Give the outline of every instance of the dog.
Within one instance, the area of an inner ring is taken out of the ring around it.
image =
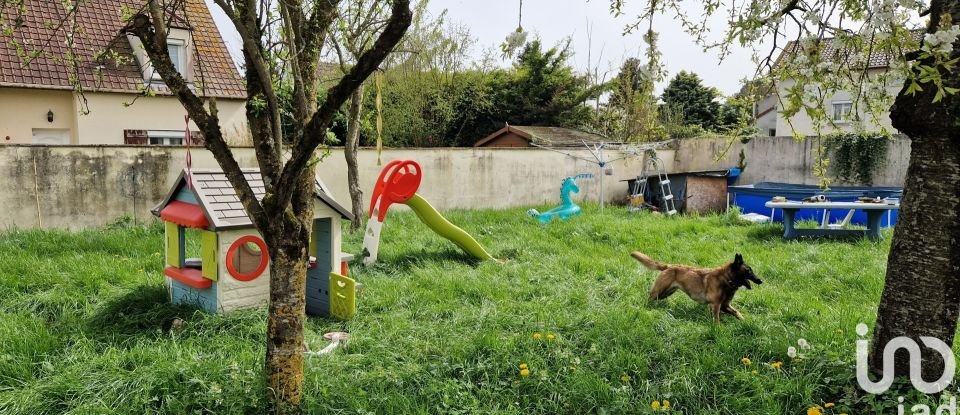
[[[675,265],[663,264],[654,260],[641,252],[635,251],[630,255],[650,270],[657,270],[661,272],[656,279],[649,293],[649,300],[653,301],[665,299],[679,289],[686,293],[694,301],[709,305],[714,318],[715,323],[719,324],[721,311],[730,314],[743,321],[743,315],[730,304],[740,286],[752,290],[751,282],[758,284],[764,283],[754,273],[749,265],[744,263],[743,256],[737,253],[733,261],[717,268],[709,269],[699,268],[683,265]]]

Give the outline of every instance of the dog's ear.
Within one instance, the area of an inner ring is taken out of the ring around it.
[[[743,258],[741,254],[737,253],[733,262],[732,265],[734,269],[739,269],[743,264]]]

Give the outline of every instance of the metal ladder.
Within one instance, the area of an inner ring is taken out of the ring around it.
[[[636,179],[631,197],[636,197],[644,195],[648,182],[647,168],[652,168],[657,174],[658,180],[661,190],[663,204],[662,208],[665,214],[674,216],[677,212],[675,206],[675,202],[669,178],[664,169],[662,161],[657,157],[655,153],[648,153],[640,175]]]

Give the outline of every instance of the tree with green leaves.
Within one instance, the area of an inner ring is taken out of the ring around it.
[[[877,121],[888,112],[893,127],[911,138],[911,152],[898,221],[889,255],[885,284],[878,308],[869,367],[876,372],[893,371],[895,376],[911,373],[909,353],[895,354],[892,369],[884,364],[884,347],[897,336],[919,341],[928,336],[953,345],[960,308],[960,280],[956,277],[960,264],[960,152],[960,93],[959,50],[956,45],[960,30],[960,0],[902,1],[805,0],[730,2],[704,0],[704,15],[697,18],[683,13],[678,0],[640,3],[632,0],[610,0],[613,13],[620,13],[625,3],[643,4],[643,10],[629,29],[646,31],[645,38],[656,39],[655,16],[662,14],[675,15],[702,46],[715,49],[725,58],[732,47],[753,47],[766,39],[773,47],[757,54],[758,72],[774,83],[784,117],[803,112],[810,116],[816,128],[833,124],[826,110],[826,101],[841,90],[852,96],[854,121],[865,118]],[[943,373],[945,361],[939,353],[923,350],[921,364],[925,379],[933,379]],[[720,41],[708,40],[706,22],[712,14],[734,15]],[[648,55],[658,55],[656,41],[648,41]],[[885,71],[867,71],[879,61],[888,64]],[[900,91],[891,97],[886,87],[896,87]],[[795,33],[794,42],[786,43],[788,33]],[[778,52],[785,54],[783,59],[776,59]]]
[[[752,112],[752,105],[750,101],[746,99],[734,96],[727,99],[720,107],[715,128],[716,132],[723,134],[740,137],[756,135],[756,129]]]
[[[718,101],[719,93],[715,88],[703,85],[699,76],[692,72],[682,71],[673,77],[665,88],[661,96],[664,105],[680,112],[687,123],[697,125],[706,130],[712,131],[717,129],[721,106]]]
[[[389,3],[385,0],[348,0],[341,1],[338,18],[333,29],[327,39],[330,47],[335,53],[342,74],[348,74],[351,66],[368,50],[374,46],[377,35],[387,23]],[[353,232],[361,227],[363,218],[363,192],[359,184],[358,152],[360,143],[361,117],[366,88],[365,83],[360,83],[350,96],[347,112],[347,131],[343,140],[344,154],[347,167],[348,187],[351,200],[351,211],[354,217],[350,227]]]
[[[518,54],[512,71],[499,71],[493,73],[492,87],[495,94],[494,102],[498,104],[498,114],[504,121],[518,125],[540,125],[577,126],[587,124],[591,115],[590,110],[585,104],[589,99],[594,98],[602,91],[602,86],[591,86],[589,79],[585,76],[578,76],[568,62],[571,55],[569,40],[560,46],[544,50],[539,39],[526,44]]]
[[[605,107],[607,113],[600,116],[612,118],[613,127],[604,129],[603,133],[618,138],[625,142],[654,141],[666,138],[666,131],[660,121],[659,104],[657,97],[653,93],[654,84],[647,75],[647,66],[637,58],[628,58],[622,64],[619,72],[609,85],[611,92],[609,99]]]

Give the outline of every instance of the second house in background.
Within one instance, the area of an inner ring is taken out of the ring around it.
[[[754,109],[755,122],[761,136],[791,136],[795,133],[804,136],[813,136],[817,135],[813,120],[806,112],[802,110],[788,119],[782,113],[787,90],[795,84],[794,79],[787,79],[776,83],[777,93],[769,86],[760,86],[753,92],[757,99]],[[898,133],[891,125],[888,110],[874,116],[867,115],[863,108],[858,111],[861,122],[857,127],[854,122],[854,98],[849,91],[839,91],[831,96],[824,99],[824,112],[834,125],[824,125],[820,134],[828,134],[838,131],[849,131],[859,127],[871,132],[884,128],[891,133]],[[892,58],[889,54],[882,52],[873,52],[865,61],[865,73],[869,78],[887,72]],[[846,55],[839,50],[838,41],[832,37],[821,40],[825,43],[819,51],[822,62],[832,62]],[[774,65],[778,65],[800,52],[800,46],[797,41],[791,41],[784,48]],[[884,88],[892,99],[899,93],[903,82],[894,82]],[[916,31],[912,33],[918,42],[924,33]],[[746,90],[741,90],[741,94],[747,94]]]

